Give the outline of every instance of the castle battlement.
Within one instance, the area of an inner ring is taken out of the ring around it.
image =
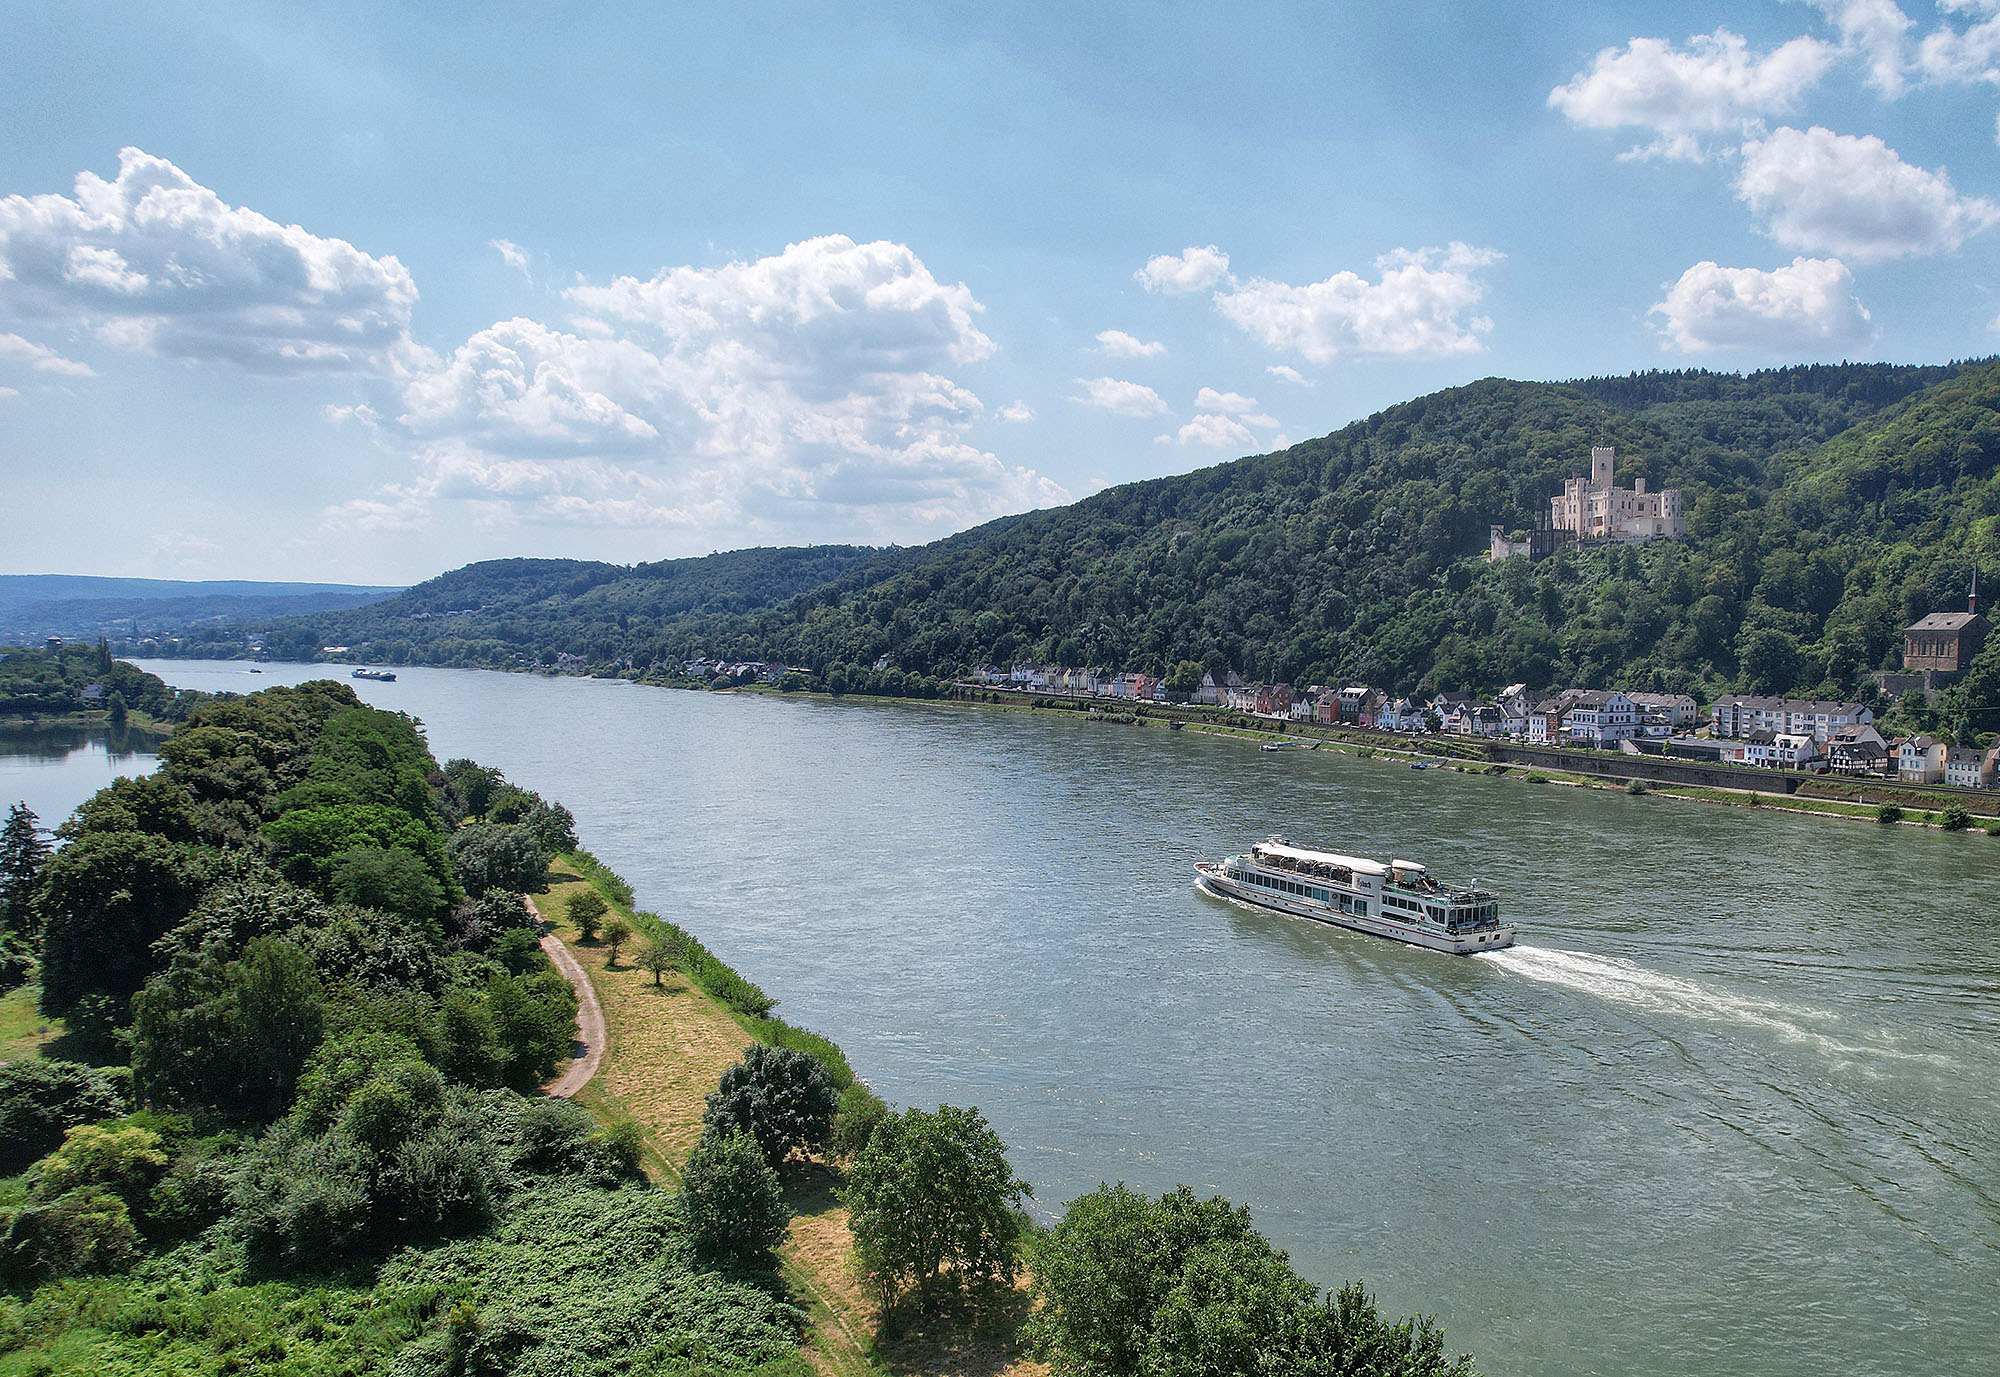
[[[1638,541],[1686,538],[1686,522],[1681,490],[1668,488],[1648,493],[1643,477],[1631,489],[1613,486],[1615,448],[1595,447],[1591,450],[1590,475],[1567,479],[1561,494],[1550,499],[1550,526],[1580,541]]]

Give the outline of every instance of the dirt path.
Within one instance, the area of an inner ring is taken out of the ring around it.
[[[578,998],[578,1033],[571,1063],[554,1082],[545,1087],[545,1093],[553,1097],[571,1097],[596,1075],[602,1061],[607,1041],[606,1020],[593,984],[568,948],[544,923],[539,945],[555,967],[570,983]],[[542,917],[533,900],[523,896],[529,910],[541,923]]]

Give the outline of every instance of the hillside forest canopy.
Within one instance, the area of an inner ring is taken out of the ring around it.
[[[1988,360],[1935,366],[1819,365],[1750,373],[1660,372],[1550,384],[1489,379],[1398,405],[1317,440],[1174,477],[1123,485],[1065,507],[1009,517],[912,550],[745,551],[661,568],[511,560],[471,566],[359,611],[274,622],[260,629],[275,654],[341,643],[380,661],[672,674],[693,657],[786,662],[821,686],[897,691],[899,681],[960,677],[976,665],[1024,659],[1162,673],[1185,661],[1294,685],[1368,682],[1392,690],[1488,691],[1506,684],[1850,696],[1868,671],[1898,666],[1901,627],[1930,611],[1961,608],[1975,568],[2000,589],[2000,365]],[[1573,547],[1544,560],[1484,560],[1490,526],[1523,532],[1597,445],[1617,448],[1616,482],[1684,491],[1691,533],[1685,542]],[[1987,701],[2000,680],[2000,637],[1957,706]]]

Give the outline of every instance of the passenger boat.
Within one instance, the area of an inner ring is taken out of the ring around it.
[[[358,668],[352,671],[351,677],[356,679],[386,682],[394,682],[397,677],[393,671]]]
[[[1220,862],[1197,862],[1197,885],[1208,893],[1255,904],[1291,915],[1448,953],[1464,954],[1508,948],[1515,940],[1515,925],[1501,919],[1497,896],[1480,888],[1455,888],[1430,876],[1423,865],[1404,860],[1385,862],[1290,846],[1283,837],[1276,837]]]

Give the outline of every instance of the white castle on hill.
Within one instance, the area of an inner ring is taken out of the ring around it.
[[[1623,542],[1684,538],[1687,532],[1681,490],[1672,487],[1648,494],[1644,477],[1636,480],[1633,489],[1613,486],[1614,447],[1593,447],[1589,478],[1573,477],[1565,482],[1563,492],[1550,500],[1550,522],[1552,529],[1580,541],[1616,541]]]

